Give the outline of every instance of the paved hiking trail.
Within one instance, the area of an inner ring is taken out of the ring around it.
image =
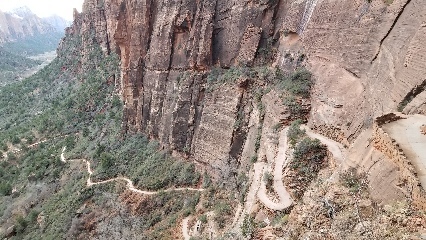
[[[184,239],[185,240],[190,240],[191,236],[189,234],[188,223],[190,218],[189,216],[185,218],[182,223],[182,232]]]
[[[280,202],[275,202],[270,199],[267,194],[266,184],[264,180],[262,179],[259,191],[258,192],[258,197],[261,202],[268,208],[274,210],[282,210],[291,206],[293,202],[290,195],[287,190],[283,183],[283,171],[284,165],[287,161],[287,153],[288,149],[287,136],[288,127],[280,132],[279,144],[278,148],[278,152],[275,158],[275,165],[273,173],[273,188],[278,196]]]
[[[402,119],[383,125],[382,127],[398,144],[403,151],[408,160],[410,160],[415,168],[418,177],[424,190],[426,187],[426,135],[422,134],[422,125],[426,123],[426,116],[422,115],[410,115],[406,117],[405,115],[406,119]]]
[[[322,135],[312,132],[312,130],[308,127],[303,125],[301,128],[305,130],[307,135],[311,138],[320,140],[321,143],[327,146],[328,149],[332,154],[334,158],[341,166],[346,167],[347,165],[346,160],[345,162],[346,151],[343,145]]]
[[[245,214],[251,213],[253,207],[256,203],[258,198],[267,208],[274,210],[282,210],[291,206],[293,202],[283,182],[283,169],[288,160],[288,144],[287,133],[288,127],[280,132],[278,151],[274,163],[275,165],[273,173],[273,188],[279,198],[277,202],[272,201],[267,194],[265,182],[262,180],[267,167],[266,163],[260,162],[255,163],[250,175],[251,185],[249,189],[244,207],[240,204],[237,209],[233,222],[233,227],[238,228],[242,224]],[[306,133],[309,137],[318,139],[322,144],[326,145],[339,165],[339,169],[346,167],[348,165],[345,161],[346,151],[343,145],[319,134],[312,132],[307,126],[302,126],[302,129],[306,130]],[[337,177],[339,171],[337,171],[330,179]]]

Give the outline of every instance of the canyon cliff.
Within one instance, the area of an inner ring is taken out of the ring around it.
[[[36,35],[42,34],[46,34],[56,32],[56,29],[50,24],[33,13],[27,7],[23,7],[18,9],[11,13],[5,12],[0,11],[0,44],[8,42],[12,42]]]
[[[0,162],[0,237],[14,239],[271,239],[426,239],[426,134],[426,46],[424,42],[426,23],[426,3],[422,0],[209,0],[203,1],[175,0],[85,0],[81,13],[74,10],[74,20],[57,48],[57,59],[30,78],[4,86],[0,92],[1,107]]]
[[[273,65],[284,69],[290,65],[294,58],[305,58],[307,68],[311,70],[316,80],[312,94],[310,126],[323,134],[345,144],[353,142],[363,129],[372,126],[374,118],[388,112],[401,110],[418,95],[425,83],[425,57],[426,45],[421,43],[426,31],[425,22],[426,4],[420,0],[396,0],[391,2],[379,0],[334,1],[330,0],[286,1],[183,1],[85,0],[82,13],[75,12],[74,24],[67,31],[68,35],[91,35],[102,47],[105,54],[116,53],[121,57],[121,83],[119,87],[125,106],[124,118],[125,132],[143,132],[174,151],[211,165],[230,156],[239,159],[254,153],[243,153],[246,144],[253,144],[252,131],[258,130],[248,123],[257,112],[252,92],[247,90],[244,84],[227,84],[215,89],[208,89],[207,75],[211,69],[251,65],[262,49],[275,48]],[[418,104],[409,109],[422,109],[425,98],[411,102]]]

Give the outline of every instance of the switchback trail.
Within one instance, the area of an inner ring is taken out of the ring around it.
[[[65,146],[62,150],[61,157],[61,161],[65,163],[70,162],[82,162],[86,164],[89,176],[87,180],[87,186],[90,187],[94,185],[97,185],[104,184],[116,181],[123,181],[127,183],[126,185],[128,189],[129,190],[136,193],[146,195],[154,195],[159,193],[160,191],[147,191],[141,190],[136,188],[131,180],[127,178],[123,177],[118,177],[98,182],[93,182],[91,179],[92,174],[93,176],[93,171],[92,171],[90,162],[85,159],[80,159],[66,160],[64,153],[66,149],[66,147]],[[161,192],[183,191],[194,191],[201,192],[205,190],[202,188],[171,188],[161,191]]]
[[[273,175],[273,188],[278,196],[280,202],[274,202],[267,196],[267,192],[266,185],[265,181],[261,181],[260,190],[259,188],[258,196],[259,200],[268,208],[274,210],[282,210],[291,206],[293,202],[290,195],[287,190],[283,183],[283,172],[284,164],[286,163],[287,159],[288,144],[287,143],[287,132],[288,128],[281,131],[279,141],[278,152],[275,158],[275,163]]]
[[[345,155],[347,154],[343,145],[335,141],[325,137],[322,135],[312,132],[312,130],[308,127],[304,125],[300,128],[306,130],[306,134],[311,138],[320,140],[321,143],[327,146],[328,150],[332,153],[333,157],[338,161],[341,166],[346,167],[347,164],[345,160]]]
[[[280,137],[279,141],[278,152],[274,160],[275,167],[273,173],[273,188],[278,196],[280,201],[276,202],[269,199],[266,192],[266,185],[262,178],[266,170],[267,166],[265,162],[258,162],[254,164],[251,175],[251,184],[244,206],[239,205],[233,220],[233,226],[237,228],[242,224],[245,214],[250,214],[254,205],[255,205],[258,198],[265,207],[274,210],[282,210],[291,206],[293,202],[283,182],[283,169],[287,161],[289,156],[287,156],[288,149],[287,128],[280,132]],[[311,131],[307,126],[301,126],[309,137],[318,139],[322,144],[326,145],[328,149],[339,164],[339,169],[345,168],[347,164],[345,160],[346,152],[344,146],[341,144]],[[333,177],[337,176],[339,171],[336,171]]]
[[[258,199],[268,208],[274,210],[282,210],[291,206],[293,202],[283,183],[283,175],[282,171],[287,159],[286,153],[288,149],[287,144],[287,132],[288,128],[284,128],[280,133],[278,152],[274,159],[275,164],[274,171],[274,176],[273,187],[279,198],[279,202],[277,203],[268,198],[265,183],[263,179],[267,165],[265,162],[256,162],[253,167],[251,174],[251,183],[244,206],[239,205],[233,220],[233,226],[239,229],[239,227],[243,222],[246,214],[250,214]]]

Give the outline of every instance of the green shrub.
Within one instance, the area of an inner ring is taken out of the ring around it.
[[[242,235],[246,238],[247,238],[251,239],[256,231],[256,224],[254,220],[250,215],[246,214],[244,217],[243,223],[242,223],[241,227]]]
[[[294,150],[293,156],[295,161],[307,161],[311,163],[321,163],[326,156],[326,146],[322,145],[319,139],[304,138],[302,141],[297,144]]]
[[[326,147],[317,139],[311,139],[306,137],[296,145],[293,154],[293,158],[289,165],[292,170],[297,174],[293,175],[290,175],[290,182],[299,185],[294,191],[295,198],[300,198],[309,184],[315,179],[322,166],[327,153]]]
[[[72,135],[68,136],[67,136],[65,140],[65,146],[66,146],[68,150],[70,150],[74,148],[76,143],[75,140],[74,136]]]
[[[283,124],[282,123],[279,123],[275,124],[272,128],[272,130],[275,132],[281,131],[280,130],[283,126]]]
[[[264,175],[263,179],[265,183],[266,187],[267,189],[268,187],[268,189],[272,187],[274,179],[273,180],[273,175],[269,172],[265,172]]]
[[[202,215],[199,217],[199,221],[201,221],[201,223],[205,224],[209,221],[208,220],[206,215]]]
[[[114,165],[114,161],[113,157],[110,154],[103,152],[100,154],[100,158],[101,168],[104,170],[110,170],[110,168]]]
[[[278,70],[276,75],[277,83],[280,88],[285,90],[294,95],[306,98],[309,97],[311,88],[313,84],[312,75],[307,69],[301,68],[289,74],[284,73]]]
[[[203,173],[203,177],[202,181],[203,179],[202,186],[204,188],[208,188],[211,184],[212,182],[210,177],[208,173],[206,172]]]
[[[8,147],[6,143],[0,143],[0,146],[1,150],[6,151],[4,152],[8,151]]]
[[[340,174],[340,180],[345,187],[349,188],[350,192],[353,193],[359,193],[365,190],[367,190],[368,186],[368,182],[367,178],[365,174],[358,174],[355,168],[351,168],[346,171]]]
[[[12,144],[18,144],[22,141],[21,140],[18,136],[14,135],[11,139]]]
[[[302,123],[302,120],[298,119],[300,120],[293,121],[290,126],[287,133],[289,141],[289,142],[292,146],[296,145],[296,143],[306,135],[306,131],[301,129],[300,127]]]
[[[3,179],[0,183],[0,195],[5,196],[7,196],[11,194],[12,192],[12,187],[10,183],[6,182],[4,182]]]
[[[28,225],[28,221],[22,216],[18,216],[16,219],[16,225],[15,223],[16,231],[18,234],[20,233],[23,233],[27,227]]]
[[[284,98],[283,103],[288,109],[293,117],[299,117],[303,116],[304,112],[302,107],[300,103],[298,102],[296,97],[291,95]]]
[[[7,154],[8,158],[9,161],[13,161],[17,160],[17,159],[16,155],[12,152],[8,152]]]
[[[215,216],[214,218],[219,227],[219,228],[223,229],[226,225],[226,219],[228,215],[232,214],[231,207],[230,205],[224,202],[221,202],[216,205],[214,210],[215,214]]]

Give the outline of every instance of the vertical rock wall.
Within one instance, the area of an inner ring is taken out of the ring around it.
[[[251,93],[243,86],[229,84],[212,89],[208,89],[207,74],[214,67],[228,68],[240,64],[252,64],[258,50],[273,42],[280,51],[276,58],[276,65],[281,68],[282,58],[289,52],[305,53],[309,67],[317,78],[313,93],[311,122],[313,127],[342,142],[353,141],[362,129],[372,124],[372,118],[388,111],[395,110],[413,88],[422,82],[426,61],[422,56],[425,45],[421,43],[424,27],[426,4],[421,0],[395,0],[389,5],[381,0],[346,0],[342,1],[328,0],[257,0],[208,0],[202,1],[178,0],[85,0],[82,13],[75,13],[74,24],[66,33],[91,36],[89,40],[100,43],[105,54],[116,51],[121,57],[122,80],[120,88],[125,105],[125,125],[128,132],[142,131],[176,152],[191,156],[200,162],[211,163],[230,156],[239,158],[245,142],[250,113],[238,116],[254,105]],[[244,125],[236,127],[240,121]]]

